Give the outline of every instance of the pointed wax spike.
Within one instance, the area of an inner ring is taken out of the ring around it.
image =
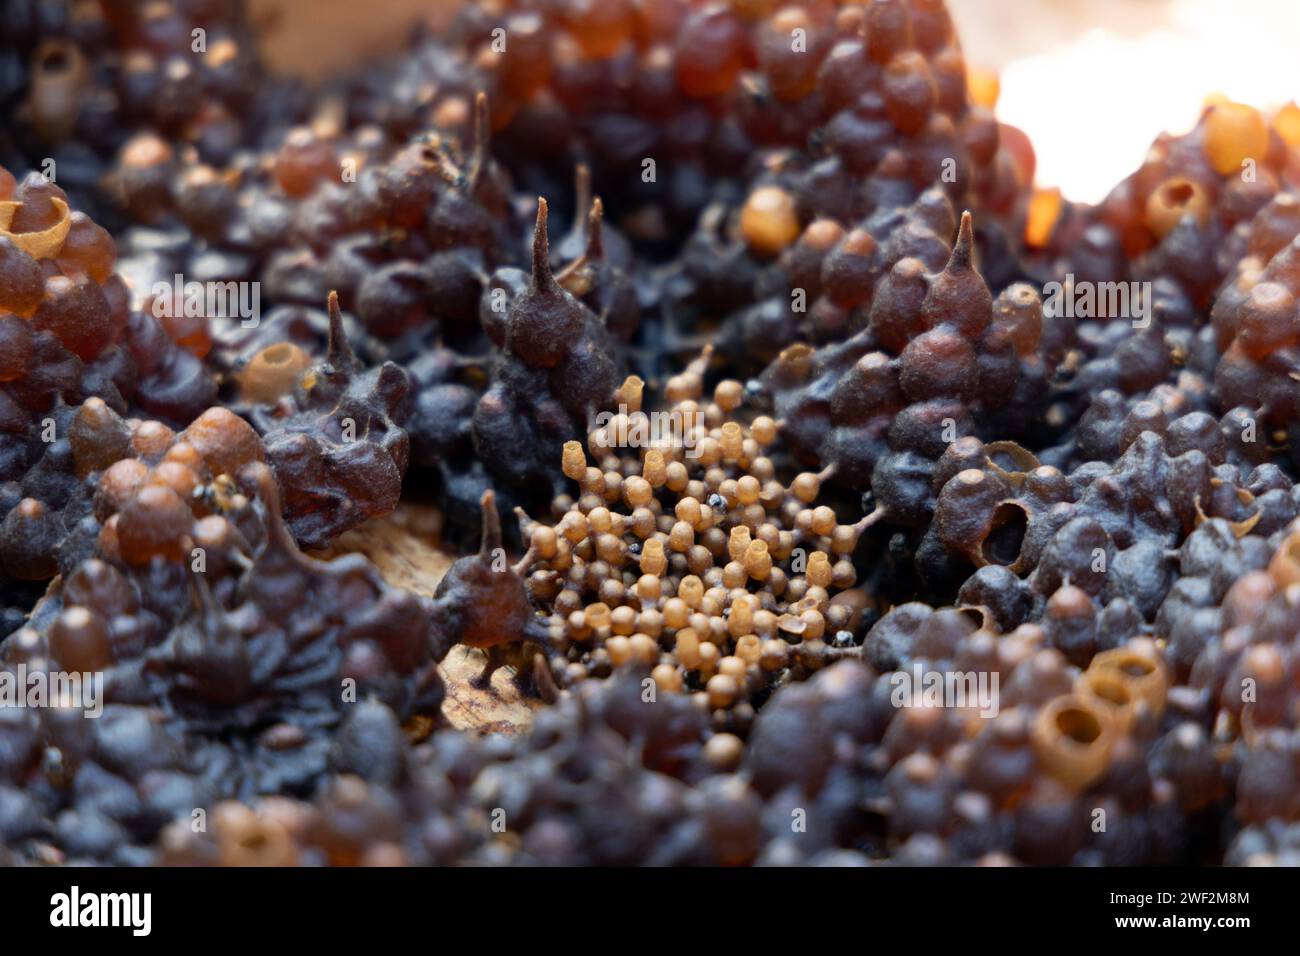
[[[975,248],[971,215],[968,210],[962,214],[957,236],[948,262],[938,274],[929,277],[929,286],[922,304],[922,321],[930,328],[947,322],[971,341],[982,334],[992,320],[992,294],[983,278],[975,268]]]
[[[495,503],[495,493],[489,488],[482,494],[481,501],[482,535],[479,556],[481,561],[490,562],[493,556],[493,552],[502,546],[502,533],[499,515]]]
[[[516,506],[513,510],[519,523],[522,532],[525,536],[530,535],[532,530],[537,524],[527,513],[525,509],[521,506]]]
[[[957,237],[946,270],[952,272],[971,268],[973,253],[973,230],[971,213],[967,210],[962,213]]]
[[[533,283],[535,287],[550,286],[554,284],[549,262],[549,243],[547,231],[548,215],[548,205],[544,198],[539,197],[536,223],[533,241]]]
[[[487,95],[484,91],[480,91],[475,95],[473,144],[467,178],[471,186],[476,185],[486,165],[490,138],[490,115]]]
[[[204,574],[195,569],[193,561],[186,561],[185,565],[188,578],[197,600],[197,605],[200,611],[211,611],[216,605]],[[184,535],[181,542],[184,553],[192,554],[195,545],[193,539],[190,535]]]
[[[263,462],[251,462],[239,471],[239,484],[251,488],[256,498],[262,503],[265,515],[267,538],[267,547],[262,554],[263,558],[272,550],[271,545],[276,545],[282,551],[296,557],[301,554],[283,518],[280,489],[271,468]]]
[[[591,177],[589,165],[580,161],[575,168],[575,176],[574,180],[575,194],[574,224],[575,230],[587,215],[591,204]]]
[[[873,511],[865,516],[856,523],[853,527],[859,534],[869,528],[883,518],[884,518],[887,512],[883,505],[877,505]]]
[[[217,604],[210,587],[205,574],[193,570],[191,565],[189,577],[198,600],[198,607],[200,611],[210,614],[218,610]]]
[[[603,204],[601,199],[598,195],[592,202],[588,222],[588,229],[586,251],[587,259],[594,261],[603,258]]]
[[[714,346],[710,342],[702,348],[700,354],[690,362],[685,370],[687,374],[692,374],[702,376],[706,373],[714,351]]]
[[[360,365],[347,337],[336,291],[330,291],[328,299],[329,327],[329,336],[327,350],[327,360],[336,368],[348,371],[355,369]]]

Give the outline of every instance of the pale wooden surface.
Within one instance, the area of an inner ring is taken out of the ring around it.
[[[437,544],[441,521],[435,507],[402,502],[392,515],[375,519],[339,537],[329,549],[312,553],[322,558],[354,551],[370,558],[388,583],[430,596],[455,558]],[[483,653],[460,645],[452,650],[439,668],[448,689],[441,713],[452,728],[515,734],[531,725],[533,711],[545,705],[539,699],[522,697],[512,681],[510,668],[501,668],[494,674],[491,689],[478,690],[469,683],[483,667]]]

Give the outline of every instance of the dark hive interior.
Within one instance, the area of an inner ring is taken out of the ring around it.
[[[39,707],[0,706],[0,864],[1247,864],[1300,862],[1300,227],[1300,113],[1212,101],[1190,134],[1158,136],[1142,166],[1093,206],[1034,191],[1034,152],[1025,134],[1000,122],[968,70],[944,1],[483,0],[387,59],[310,88],[271,69],[237,0],[11,0],[0,35],[0,685],[75,672],[102,679],[99,717],[65,694]],[[356,541],[433,536],[446,562],[403,577]],[[515,701],[514,720],[452,722],[443,703],[459,692]]]

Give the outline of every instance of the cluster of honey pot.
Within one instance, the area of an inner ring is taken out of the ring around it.
[[[735,865],[1296,864],[1300,856],[1300,265],[1300,108],[1266,111],[1212,98],[1191,133],[1157,137],[1141,167],[1094,206],[1035,189],[1030,141],[995,117],[992,83],[967,69],[944,0],[483,0],[384,61],[310,89],[272,69],[238,0],[15,0],[0,38],[0,860],[20,865]],[[438,506],[442,546],[458,556],[434,589],[403,589],[338,538],[411,502]],[[460,644],[482,663],[479,692],[538,698],[531,725],[509,735],[453,729],[442,716],[447,656]]]

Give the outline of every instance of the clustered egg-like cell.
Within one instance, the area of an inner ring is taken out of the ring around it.
[[[1033,148],[994,115],[990,82],[968,71],[942,0],[778,3],[669,0],[490,0],[465,6],[449,29],[312,93],[263,69],[242,5],[185,0],[124,4],[17,1],[0,45],[0,245],[0,669],[103,673],[104,715],[91,722],[66,698],[44,709],[0,708],[0,863],[295,865],[1287,864],[1300,859],[1299,652],[1300,112],[1212,100],[1190,134],[1158,137],[1141,167],[1093,207],[1033,188]],[[321,561],[303,553],[397,507],[405,494],[436,500],[457,559],[428,596],[388,584],[359,553]],[[520,734],[481,736],[445,725],[440,664],[455,644],[483,662],[473,693],[501,694],[503,667],[540,708]],[[925,675],[967,681],[956,699],[924,692]]]
[[[895,2],[864,4],[689,3],[684,0],[536,3],[524,1],[469,5],[451,33],[479,69],[495,106],[508,164],[524,182],[563,181],[574,156],[590,161],[599,178],[618,183],[617,208],[632,230],[651,241],[672,227],[690,229],[697,213],[721,193],[733,204],[751,191],[745,180],[765,166],[780,164],[794,189],[768,190],[759,179],[746,211],[751,222],[766,222],[747,236],[760,256],[771,255],[795,238],[799,217],[827,210],[856,219],[884,196],[859,195],[854,177],[873,173],[882,162],[893,171],[893,199],[940,179],[930,160],[950,157],[953,195],[975,196],[1008,216],[1030,159],[1021,135],[1001,131],[988,108],[970,104],[964,62],[944,4]],[[663,186],[641,175],[645,158],[656,158]],[[819,150],[806,149],[812,139],[825,140]]]
[[[0,60],[6,80],[5,94],[14,104],[0,148],[0,163],[9,164],[12,154],[52,160],[60,182],[98,219],[114,205],[98,194],[97,179],[114,155],[137,131],[155,130],[175,146],[191,148],[206,162],[224,164],[273,117],[292,112],[297,96],[291,84],[279,83],[261,66],[242,4],[206,2],[82,3],[18,0],[7,8],[5,35],[0,38]]]
[[[490,485],[514,504],[535,505],[560,478],[545,454],[516,461],[501,448],[580,436],[581,424],[552,415],[536,425],[502,407],[505,392],[537,388],[536,377],[492,369],[503,344],[492,334],[496,292],[522,284],[516,269],[528,256],[516,239],[531,212],[529,194],[575,200],[570,231],[555,253],[575,273],[565,285],[615,333],[611,342],[594,341],[579,375],[560,373],[569,384],[592,378],[589,395],[556,395],[571,412],[602,393],[600,366],[662,372],[686,340],[722,326],[740,331],[731,359],[745,375],[794,340],[806,316],[791,308],[789,291],[812,273],[822,252],[871,260],[863,245],[895,233],[897,212],[931,187],[980,213],[981,243],[1000,262],[1013,242],[1032,158],[1025,141],[968,97],[963,61],[944,5],[890,3],[795,6],[619,2],[612,4],[486,4],[467,7],[446,37],[422,41],[405,57],[341,83],[341,90],[314,103],[264,76],[267,96],[255,105],[224,74],[249,58],[248,30],[235,8],[201,12],[212,48],[191,67],[189,104],[209,118],[251,108],[248,135],[222,136],[176,122],[162,107],[121,114],[101,201],[135,225],[122,230],[124,255],[139,291],[179,274],[208,283],[259,283],[267,321],[252,332],[224,316],[188,314],[164,296],[158,303],[169,336],[234,381],[259,350],[287,339],[310,353],[322,347],[327,323],[319,308],[331,291],[372,340],[356,344],[368,361],[396,360],[415,380],[411,438],[416,465],[431,471],[453,523],[472,526],[480,494]],[[105,59],[108,77],[123,84],[149,74],[146,61],[159,57],[165,77],[183,74],[176,24],[191,12],[161,3],[93,29],[74,18],[25,31],[59,36],[70,56]],[[870,294],[843,292],[836,296],[805,286],[816,336],[840,337]],[[590,251],[582,236],[593,179],[613,223]],[[666,255],[676,258],[674,281],[631,282],[629,236],[637,242],[638,273]],[[920,249],[901,235],[881,264],[849,263],[866,275]],[[801,271],[790,274],[782,252],[807,232]],[[455,425],[485,391],[489,406],[472,431]],[[701,209],[711,225],[692,230]]]
[[[129,287],[115,269],[116,245],[108,232],[70,205],[66,192],[37,172],[18,180],[0,166],[0,426],[0,509],[5,515],[0,533],[0,633],[12,632],[56,570],[61,540],[87,508],[78,486],[72,423],[75,407],[85,400],[124,414],[133,409],[177,425],[188,421],[217,397],[212,375],[194,355],[171,342],[153,316],[131,308]]]
[[[782,677],[802,676],[835,659],[835,645],[850,642],[869,603],[851,559],[862,526],[839,523],[833,509],[816,503],[822,479],[807,471],[782,484],[766,450],[777,441],[776,423],[762,415],[743,425],[736,418],[744,388],[734,379],[718,382],[711,401],[702,402],[704,358],[668,382],[669,414],[678,430],[641,454],[619,454],[613,436],[651,424],[641,407],[643,383],[632,377],[620,388],[620,413],[588,437],[591,465],[579,441],[565,444],[562,465],[576,492],[553,501],[554,527],[522,521],[533,560],[527,576],[532,597],[552,612],[550,648],[555,681],[563,687],[632,664],[647,667],[656,686],[666,692],[698,691],[698,703],[717,713],[719,726],[748,725],[754,715],[749,701]]]
[[[146,863],[146,848],[167,821],[213,801],[304,787],[327,769],[333,729],[347,710],[344,688],[404,719],[437,710],[444,693],[436,662],[444,653],[431,602],[384,584],[372,564],[356,555],[320,562],[301,553],[285,526],[278,489],[256,431],[228,409],[212,407],[179,433],[156,421],[127,422],[96,398],[78,408],[71,425],[72,452],[88,510],[57,549],[61,576],[32,617],[0,647],[6,671],[43,675],[54,685],[54,673],[100,674],[102,716],[86,720],[81,699],[56,699],[48,710],[5,709],[5,743],[6,839],[52,855],[50,859],[95,859],[107,863]],[[41,544],[25,527],[6,525],[6,540]],[[109,790],[120,795],[107,808],[100,797]],[[20,521],[35,520],[20,506]]]

